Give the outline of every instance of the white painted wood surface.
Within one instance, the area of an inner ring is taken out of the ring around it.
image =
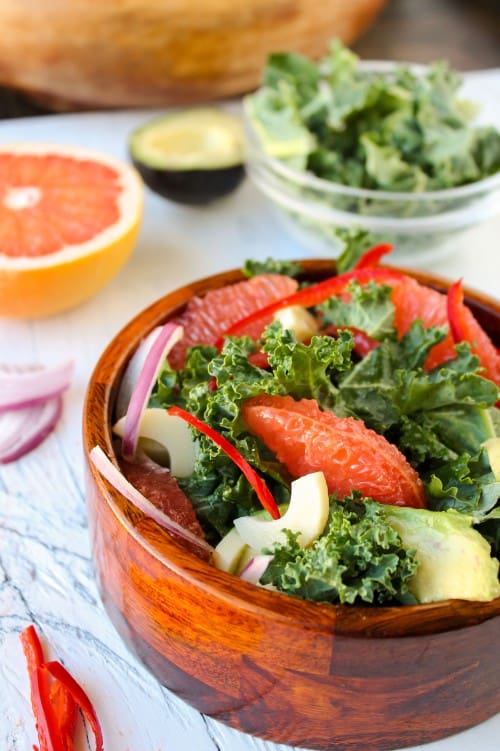
[[[35,451],[18,462],[0,467],[0,751],[30,751],[36,738],[29,697],[28,679],[17,634],[33,621],[50,646],[50,657],[61,659],[88,692],[97,708],[104,733],[106,751],[279,751],[277,745],[246,736],[196,712],[162,687],[128,654],[102,609],[95,585],[90,557],[82,477],[81,412],[86,384],[96,360],[112,336],[141,309],[180,284],[211,273],[239,266],[245,258],[298,258],[308,255],[297,242],[285,235],[267,203],[247,180],[231,198],[207,208],[180,207],[147,193],[144,220],[136,250],[126,267],[98,296],[75,310],[49,319],[31,322],[0,320],[0,362],[53,364],[72,356],[76,367],[72,387],[66,395],[63,417],[55,432]],[[126,158],[126,139],[132,128],[152,116],[150,111],[53,116],[0,122],[0,143],[25,140],[80,144]],[[426,269],[451,278],[463,277],[467,284],[497,297],[500,293],[500,217],[474,234],[468,250],[463,248],[448,258],[427,262]],[[498,716],[463,734],[424,746],[429,751],[498,751],[500,720]],[[486,118],[500,125],[500,70],[473,74],[467,81],[468,92],[484,104]],[[94,747],[82,734],[77,751]]]

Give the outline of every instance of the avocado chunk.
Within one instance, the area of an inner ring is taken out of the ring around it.
[[[407,586],[419,603],[435,602],[453,598],[475,601],[488,601],[500,596],[499,561],[492,557],[489,542],[472,526],[473,518],[452,510],[440,512],[405,507],[387,506],[385,510],[387,520],[400,536],[404,547],[415,550],[418,568]]]
[[[187,477],[193,472],[196,456],[196,445],[189,427],[185,421],[175,415],[169,415],[165,409],[159,408],[146,408],[143,412],[139,425],[139,437],[141,441],[141,446],[150,457],[160,462],[160,449],[155,446],[162,447],[168,458],[168,465],[173,477]],[[113,426],[113,432],[123,438],[125,427],[126,417],[122,416]],[[152,444],[143,444],[144,439],[152,442]],[[151,456],[152,452],[156,452]]]
[[[295,479],[291,485],[290,503],[286,511],[279,519],[265,520],[254,515],[250,516],[240,517],[234,520],[234,525],[244,543],[257,551],[272,547],[275,543],[286,542],[285,530],[299,533],[298,542],[302,547],[306,547],[316,540],[323,532],[327,522],[329,510],[329,500],[327,484],[323,472],[314,472]]]
[[[489,438],[483,445],[486,450],[490,464],[491,469],[497,481],[500,481],[500,437]]]
[[[196,205],[208,203],[232,192],[244,178],[244,146],[243,127],[239,118],[221,109],[208,107],[182,110],[154,119],[132,132],[129,141],[129,152],[133,163],[150,189],[162,196],[175,202]]]
[[[241,562],[248,550],[248,546],[241,538],[236,528],[234,526],[221,540],[215,548],[213,556],[213,563],[219,569],[231,573],[236,574],[241,567]]]

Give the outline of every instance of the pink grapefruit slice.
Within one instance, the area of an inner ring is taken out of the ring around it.
[[[183,366],[188,347],[200,344],[214,344],[223,332],[234,323],[271,303],[295,292],[298,285],[296,280],[280,274],[263,274],[223,287],[211,290],[203,297],[191,298],[186,308],[175,321],[184,327],[184,337],[173,349],[169,356],[169,363],[177,370]],[[258,339],[266,325],[273,320],[271,314],[251,323],[239,332],[239,336],[247,335],[253,339]]]
[[[0,316],[33,318],[54,314],[79,304],[96,293],[117,273],[127,260],[134,246],[142,215],[143,185],[138,175],[132,167],[112,157],[79,147],[32,143],[0,145]]]
[[[340,499],[352,491],[357,490],[381,503],[417,507],[426,506],[423,485],[417,473],[396,446],[390,443],[382,436],[365,426],[363,422],[350,417],[342,418],[330,412],[321,410],[315,400],[295,400],[289,396],[278,396],[262,395],[248,400],[243,404],[242,415],[250,431],[261,438],[294,478],[313,472],[320,471],[324,473],[329,492],[336,493]]]

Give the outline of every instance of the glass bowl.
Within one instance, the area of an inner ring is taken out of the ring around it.
[[[452,188],[422,192],[400,192],[352,187],[320,178],[310,172],[298,169],[268,154],[262,146],[246,107],[244,113],[246,140],[246,168],[250,179],[275,208],[279,217],[304,248],[319,256],[336,257],[342,248],[336,230],[356,227],[374,234],[374,242],[382,241],[392,243],[395,247],[392,257],[395,261],[419,265],[431,258],[462,247],[473,240],[473,230],[500,214],[500,171],[479,181]],[[387,73],[394,69],[395,64],[381,61],[365,61],[359,65],[364,70]],[[425,70],[425,66],[410,66],[412,71],[419,73]]]

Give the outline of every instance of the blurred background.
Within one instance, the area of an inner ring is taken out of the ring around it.
[[[195,4],[180,0],[69,0],[44,0],[43,4],[25,0],[0,0],[0,119],[65,111],[168,106],[236,96],[256,87],[268,51],[291,49],[319,58],[324,52],[329,39],[338,36],[365,59],[394,59],[420,62],[446,58],[458,71],[500,67],[500,8],[498,0],[329,0],[319,4],[304,0],[246,0],[238,5],[237,13],[227,0],[199,0]]]

